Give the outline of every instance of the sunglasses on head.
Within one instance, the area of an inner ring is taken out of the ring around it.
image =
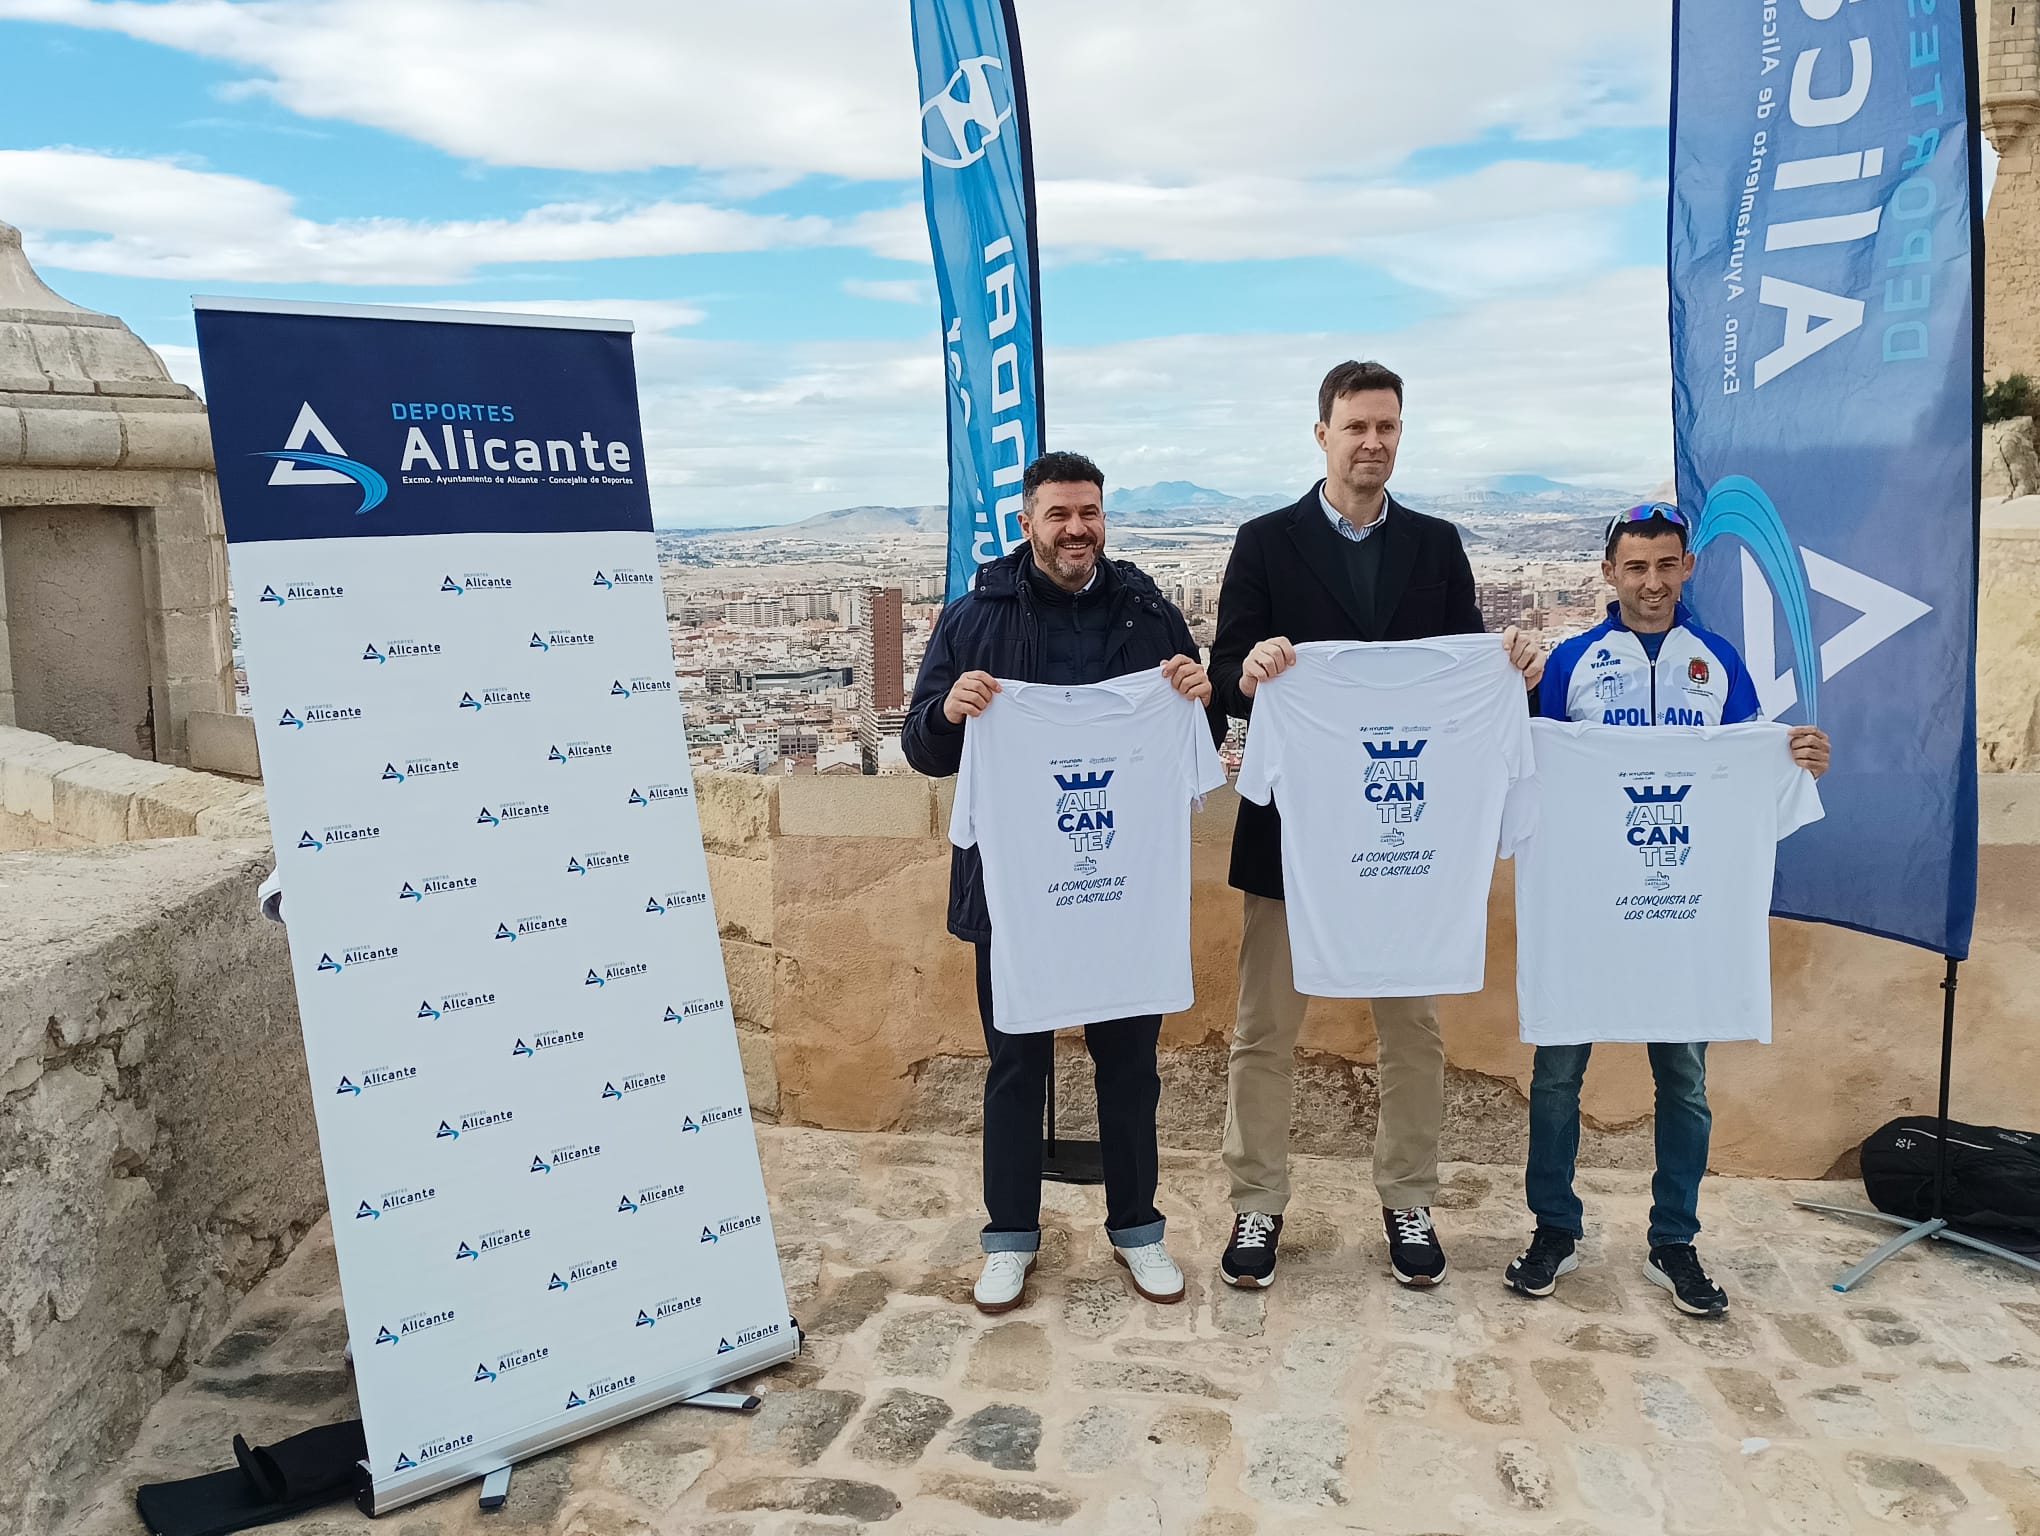
[[[1659,502],[1652,502],[1631,507],[1610,519],[1604,532],[1604,544],[1613,540],[1621,529],[1632,524],[1662,521],[1690,531],[1687,520],[1675,505]]]

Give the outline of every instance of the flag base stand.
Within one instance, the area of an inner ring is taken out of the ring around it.
[[[1836,1278],[1832,1289],[1845,1294],[1887,1260],[1916,1243],[1929,1239],[1954,1243],[2040,1274],[2040,1261],[1952,1229],[1944,1219],[1937,1218],[1916,1222],[1877,1211],[1803,1200],[1794,1202],[1800,1209],[1885,1223],[1902,1229]]]
[[[1944,1000],[1937,1122],[1937,1151],[1931,1215],[1922,1221],[1883,1212],[1802,1199],[1794,1202],[1799,1209],[1887,1224],[1902,1229],[1838,1276],[1831,1287],[1838,1293],[1847,1293],[1888,1260],[1917,1243],[1930,1240],[1953,1243],[2040,1274],[2040,1261],[1953,1229],[1944,1215],[1949,1108],[1959,961],[1949,957],[1943,981]]]
[[[1042,1177],[1053,1181],[1082,1185],[1095,1185],[1104,1183],[1101,1144],[1094,1140],[1059,1139],[1056,1134],[1055,1111],[1055,1075],[1052,1058],[1046,1090],[1046,1127],[1042,1163]]]

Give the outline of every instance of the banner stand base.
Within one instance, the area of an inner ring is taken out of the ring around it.
[[[740,1412],[754,1411],[763,1401],[757,1395],[721,1390],[725,1384],[797,1357],[806,1339],[797,1319],[788,1319],[790,1339],[769,1341],[757,1349],[720,1357],[723,1365],[705,1381],[651,1383],[645,1391],[617,1402],[607,1411],[563,1429],[556,1422],[537,1434],[474,1449],[474,1459],[453,1460],[442,1470],[379,1489],[368,1461],[355,1464],[354,1500],[361,1512],[373,1519],[468,1481],[480,1480],[480,1508],[491,1511],[503,1507],[517,1462],[659,1409],[679,1405]]]
[[[1845,1294],[1887,1260],[1916,1243],[1928,1239],[1954,1243],[2040,1274],[2040,1261],[1949,1228],[1947,1221],[1936,1217],[1919,1223],[1878,1211],[1801,1200],[1794,1203],[1800,1209],[1885,1223],[1903,1229],[1835,1279],[1833,1290]]]

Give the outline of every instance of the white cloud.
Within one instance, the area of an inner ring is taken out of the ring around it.
[[[1396,483],[1418,489],[1512,471],[1541,472],[1559,479],[1644,489],[1664,479],[1671,458],[1664,277],[1654,270],[1625,270],[1543,295],[1506,297],[1388,335],[1332,331],[1318,334],[1176,336],[1082,348],[1052,347],[1047,358],[1050,444],[1091,453],[1115,486],[1181,478],[1239,493],[1300,490],[1323,470],[1311,434],[1317,384],[1327,366],[1348,356],[1377,356],[1408,378],[1408,432]],[[867,503],[921,504],[946,500],[944,396],[939,347],[933,332],[919,342],[705,342],[681,335],[640,337],[637,356],[656,513],[661,522],[778,522],[837,507]]]
[[[877,301],[912,305],[932,309],[937,303],[936,287],[932,279],[896,279],[876,280],[848,279],[843,282],[842,289],[848,295]]]
[[[411,285],[459,282],[486,265],[743,251],[822,243],[831,233],[825,218],[760,215],[698,203],[659,202],[628,207],[561,203],[534,208],[513,219],[432,222],[379,218],[320,223],[297,216],[291,194],[260,182],[157,160],[121,158],[65,148],[0,151],[0,204],[31,240],[31,255],[40,265],[115,275],[289,284]]]
[[[736,5],[694,0],[179,0],[0,0],[0,15],[102,29],[227,62],[248,72],[236,92],[269,98],[305,118],[360,122],[481,162],[603,172],[687,165],[711,171],[905,180],[919,177],[917,90],[906,6],[897,0],[750,0]],[[1302,178],[1377,174],[1426,146],[1472,142],[1493,131],[1548,138],[1664,119],[1670,43],[1668,0],[1460,0],[1445,6],[1326,5],[1319,0],[1179,0],[1167,7],[1101,7],[1092,0],[1029,0],[1023,26],[1038,165],[1044,177],[1185,183],[1270,173]]]

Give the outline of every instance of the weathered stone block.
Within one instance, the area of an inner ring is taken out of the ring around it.
[[[181,771],[169,765],[109,753],[75,765],[55,775],[52,786],[53,823],[58,830],[98,845],[128,841],[131,802],[143,791],[156,788],[178,776]]]
[[[100,757],[116,756],[107,749],[44,739],[49,745],[25,747],[17,753],[0,744],[0,808],[13,815],[29,817],[54,827],[54,779],[57,774]]]
[[[152,540],[156,583],[155,602],[164,610],[210,609],[226,586],[226,562],[224,544],[211,538],[173,539],[162,537],[160,533]]]
[[[129,841],[197,835],[199,815],[207,811],[237,804],[247,798],[247,785],[199,772],[179,771],[174,776],[139,792],[131,802],[127,830]]]
[[[773,966],[775,952],[767,946],[726,938],[721,945],[730,995],[732,1016],[739,1026],[769,1032],[774,1022]]]
[[[258,790],[245,793],[240,799],[199,812],[196,823],[198,835],[219,839],[267,843],[271,835],[265,796]]]
[[[738,1028],[737,1039],[750,1105],[755,1117],[769,1121],[776,1121],[779,1111],[779,1085],[771,1035],[760,1030]]]
[[[778,830],[778,794],[782,781],[757,775],[703,772],[695,774],[695,795],[705,847],[714,854],[761,859],[769,858],[773,839]]]
[[[150,411],[144,412],[121,411],[116,418],[124,437],[123,462],[143,464],[149,467],[203,471],[213,467],[208,419],[203,413]]]
[[[79,410],[41,410],[25,413],[25,463],[68,468],[116,467],[122,459],[124,446],[119,421],[109,412]]]
[[[918,776],[860,777],[803,776],[782,780],[780,790],[780,832],[783,837],[856,837],[926,839],[936,835],[933,813],[933,797],[929,781]]]
[[[226,774],[248,779],[259,779],[261,775],[256,733],[252,719],[247,716],[210,711],[195,711],[188,717],[186,746],[188,765],[195,771]]]
[[[735,857],[710,851],[705,856],[719,928],[724,937],[770,945],[773,935],[773,868],[771,860]]]
[[[227,625],[211,609],[165,612],[159,616],[166,676],[175,679],[217,679],[229,657]]]

